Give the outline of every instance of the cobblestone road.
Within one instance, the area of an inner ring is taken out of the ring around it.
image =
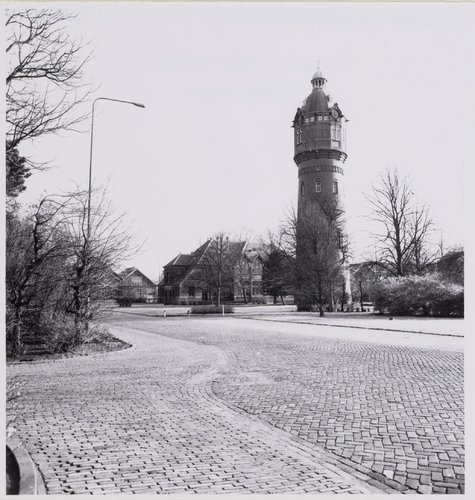
[[[23,408],[21,420],[17,423],[18,433],[44,477],[48,493],[322,493],[419,492],[462,493],[464,488],[463,409],[463,359],[460,344],[453,344],[451,349],[425,348],[352,341],[316,336],[308,325],[273,324],[249,320],[225,319],[141,318],[118,314],[112,331],[135,347],[118,353],[31,364],[13,364],[8,367],[9,376],[22,377],[26,382],[21,401]]]

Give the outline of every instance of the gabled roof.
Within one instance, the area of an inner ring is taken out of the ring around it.
[[[174,259],[164,266],[164,269],[177,267],[182,269],[178,276],[174,276],[173,283],[165,283],[165,279],[162,279],[158,285],[162,286],[166,284],[171,285],[182,285],[187,279],[191,278],[194,272],[199,268],[200,262],[209,248],[213,240],[210,239],[190,254],[178,254]],[[239,258],[243,257],[252,263],[257,259],[263,259],[264,255],[261,247],[257,242],[235,241],[229,241],[229,251],[234,259],[233,265],[236,265]]]
[[[135,267],[129,267],[118,273],[119,278],[122,279],[126,278],[128,276],[133,273],[136,269]]]
[[[174,266],[178,266],[182,267],[185,266],[189,266],[194,263],[197,258],[199,259],[211,240],[208,240],[197,249],[190,254],[178,254],[174,259],[164,266],[164,268]]]
[[[190,254],[178,254],[174,259],[164,266],[166,269],[166,267],[177,266],[186,266],[190,265],[194,257]]]
[[[203,244],[191,254],[192,260],[188,268],[180,280],[180,285],[186,280],[197,266],[208,247],[212,240],[210,239]]]
[[[145,275],[139,270],[138,269],[134,267],[130,267],[119,273],[118,272],[118,276],[120,280],[121,281],[133,274],[139,274],[147,281],[149,286],[155,286],[155,283]]]

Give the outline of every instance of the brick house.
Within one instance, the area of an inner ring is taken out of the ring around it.
[[[179,254],[164,267],[163,278],[158,285],[158,301],[167,304],[196,304],[216,302],[217,298],[217,289],[209,278],[209,273],[212,272],[210,261],[210,256],[213,252],[214,239],[210,239],[190,254]],[[222,282],[220,289],[221,302],[240,302],[263,301],[262,286],[262,259],[257,245],[248,242],[230,241],[226,240],[226,265],[223,269]]]
[[[157,296],[157,288],[156,284],[135,267],[130,267],[119,273],[118,298],[127,298],[137,302],[156,302]]]

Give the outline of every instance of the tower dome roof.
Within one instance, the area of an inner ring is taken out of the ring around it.
[[[328,100],[327,96],[322,88],[316,87],[308,97],[306,100],[305,104],[302,108],[303,113],[315,112],[320,113],[329,111]]]

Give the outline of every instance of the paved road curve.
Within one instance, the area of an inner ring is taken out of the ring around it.
[[[29,364],[13,364],[8,367],[9,375],[23,377],[27,383],[22,396],[23,412],[17,426],[19,434],[42,474],[49,493],[309,493],[355,493],[411,491],[448,493],[463,492],[463,369],[461,339],[446,340],[443,346],[425,336],[424,347],[388,337],[369,342],[348,340],[349,329],[339,334],[337,329],[240,319],[150,318],[117,313],[112,331],[135,347],[118,353]]]

